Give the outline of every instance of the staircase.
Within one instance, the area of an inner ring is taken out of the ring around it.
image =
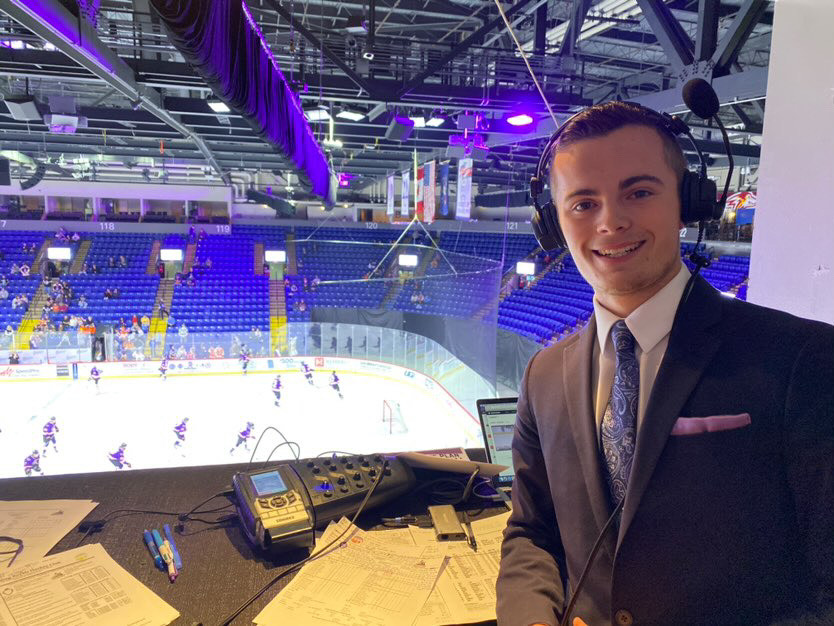
[[[146,275],[155,275],[157,272],[157,264],[159,257],[159,253],[161,248],[162,242],[158,240],[154,240],[148,261],[146,269]]]
[[[49,288],[41,283],[35,293],[30,303],[27,311],[24,315],[18,328],[17,332],[15,345],[19,346],[23,349],[29,349],[29,339],[34,331],[40,320],[40,314],[49,294]]]
[[[436,250],[433,250],[423,256],[420,263],[415,269],[413,273],[414,280],[420,280],[425,277],[427,269],[434,258],[439,254]],[[382,301],[380,307],[384,309],[392,302],[394,302],[403,288],[404,281],[394,281]]]
[[[286,244],[287,266],[285,273],[293,276],[297,275],[297,267],[296,248],[293,234],[288,233],[286,236]]]
[[[76,275],[79,274],[86,260],[90,248],[93,243],[89,240],[82,241],[76,254],[73,260],[68,273],[72,275]]]
[[[515,277],[515,271],[511,270],[503,277],[497,303],[487,303],[480,309],[473,314],[473,319],[481,320],[493,309],[495,309],[497,318],[497,305],[513,292],[516,289],[512,282]],[[532,285],[545,275],[552,270],[554,266],[568,255],[568,250],[563,250],[558,256],[540,270],[528,284]],[[538,251],[534,251],[522,260],[529,261],[534,259]]]
[[[167,332],[168,316],[163,319],[159,317],[159,304],[162,303],[167,311],[170,311],[174,289],[174,279],[160,279],[158,288],[153,308],[153,315],[151,322],[147,340],[145,346],[145,354],[148,359],[160,359],[164,353]],[[155,350],[152,351],[151,346],[152,342],[155,343]]]
[[[282,355],[286,355],[288,350],[287,329],[287,317],[284,285],[282,280],[269,280],[270,309],[270,356],[275,355],[277,349]]]
[[[254,251],[254,275],[263,275],[264,253],[264,243],[256,243]]]
[[[46,239],[40,247],[36,256],[30,267],[31,274],[42,274],[43,260],[46,256],[51,243],[51,239]]]
[[[186,248],[183,266],[183,274],[188,274],[193,266],[195,260],[197,243],[189,243]]]

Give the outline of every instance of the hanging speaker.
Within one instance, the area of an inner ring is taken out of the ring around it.
[[[7,186],[11,184],[10,173],[10,162],[8,159],[0,158],[0,186]]]
[[[414,122],[410,119],[406,117],[395,116],[391,121],[386,131],[385,136],[386,139],[401,141],[406,141],[411,135],[414,129]]]

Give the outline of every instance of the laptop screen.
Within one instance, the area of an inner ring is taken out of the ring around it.
[[[509,466],[496,479],[496,486],[511,486],[514,476],[511,446],[517,408],[517,398],[499,398],[478,400],[477,405],[488,462]]]

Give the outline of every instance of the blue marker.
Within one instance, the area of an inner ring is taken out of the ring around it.
[[[175,564],[177,570],[182,570],[182,561],[176,545],[174,541],[170,527],[167,523],[163,527],[165,535],[171,546],[173,552]]]
[[[154,560],[155,565],[160,569],[165,569],[164,563],[158,551],[150,532],[147,530],[145,530],[143,535],[146,544]]]

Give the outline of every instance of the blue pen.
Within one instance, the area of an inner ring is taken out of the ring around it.
[[[147,530],[145,530],[143,535],[146,544],[154,560],[155,565],[160,569],[165,569],[165,565],[158,551],[150,532]]]
[[[169,542],[173,551],[174,559],[177,570],[182,570],[182,561],[176,545],[174,541],[170,527],[168,524],[165,524],[163,528],[165,535]]]

